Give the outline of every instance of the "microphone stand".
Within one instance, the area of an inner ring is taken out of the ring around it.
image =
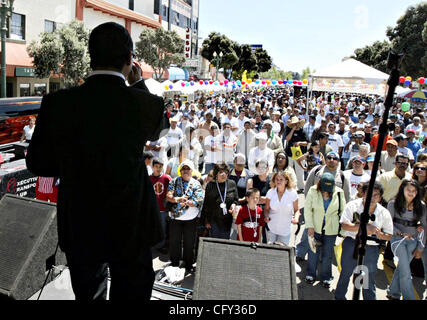
[[[379,167],[381,153],[385,138],[388,132],[387,120],[389,115],[389,112],[392,106],[395,90],[399,83],[400,72],[399,67],[403,57],[403,54],[397,54],[390,50],[388,58],[387,67],[391,72],[387,83],[389,87],[387,95],[384,103],[385,109],[383,115],[382,122],[379,128],[379,136],[377,148],[369,185],[363,212],[360,218],[360,226],[356,238],[353,256],[357,261],[357,266],[362,267],[366,250],[366,244],[368,237],[366,228],[370,219],[369,210],[373,193],[373,189]],[[353,278],[354,287],[353,296],[353,300],[360,300],[360,289],[355,281],[361,276],[364,276],[361,267],[359,270],[354,273]]]

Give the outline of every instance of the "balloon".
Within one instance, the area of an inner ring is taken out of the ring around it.
[[[247,83],[246,88],[247,89],[249,89],[249,85]]]
[[[187,86],[185,87],[187,87],[191,84],[187,82],[185,85]]]
[[[276,79],[275,81],[274,79],[272,82],[273,85],[276,85],[277,83]]]
[[[303,84],[307,84],[308,82],[307,78],[306,80],[305,78],[303,81]]]
[[[408,76],[406,78],[407,81],[412,81],[412,77]]]
[[[302,85],[302,81],[298,81],[298,85],[301,86]]]
[[[279,85],[282,85],[284,83],[282,82],[284,81],[280,80],[278,81]]]
[[[271,85],[271,81],[267,81],[267,85]]]
[[[407,80],[405,80],[404,84],[406,85],[410,85],[411,83],[411,81]]]
[[[287,84],[292,84],[294,82],[291,80],[286,81],[289,83]]]
[[[169,88],[170,87],[166,85],[164,86],[165,90],[168,90]]]
[[[425,84],[425,79],[426,78],[422,77],[417,81],[421,84]]]
[[[210,91],[210,94],[214,93],[212,92],[214,91]]]
[[[296,85],[297,83],[296,79],[295,81],[294,79],[293,84]]]
[[[242,83],[240,82],[242,81],[238,80],[235,82],[239,85]]]
[[[405,81],[405,77],[401,76],[399,79],[400,83],[404,83]]]
[[[169,85],[169,88],[172,89],[173,89],[173,85]]]
[[[266,83],[266,81],[263,80],[262,83],[264,86]]]
[[[226,84],[226,85],[230,82],[227,80],[228,79],[224,80],[224,84]]]
[[[255,83],[258,84],[260,83],[260,80],[256,80]]]
[[[209,81],[205,80],[204,83],[206,85],[210,84],[209,83]]]
[[[185,83],[183,82],[181,82],[181,86],[184,87],[185,87]]]
[[[217,86],[218,84],[217,80],[214,84]]]
[[[212,79],[211,81],[210,79],[209,84],[212,85],[213,83]]]
[[[245,85],[247,83],[245,81],[241,81],[241,85]]]
[[[222,82],[218,83],[222,86],[225,84]]]
[[[403,102],[401,106],[402,110],[402,111],[406,112],[409,111],[410,107],[410,103],[408,102],[404,102],[404,104]]]
[[[253,80],[249,79],[247,80],[248,84],[251,84],[253,82],[251,81]]]
[[[191,81],[190,84],[192,86],[194,86],[195,82],[194,84],[194,81]]]

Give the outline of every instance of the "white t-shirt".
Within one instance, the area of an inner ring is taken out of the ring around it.
[[[272,129],[276,134],[280,133],[281,129],[281,126],[279,122],[273,122],[272,125]]]
[[[279,201],[277,192],[277,188],[268,190],[266,196],[270,201],[270,211],[269,216],[271,219],[268,223],[268,227],[272,233],[283,236],[288,236],[291,232],[291,225],[292,217],[294,213],[294,209],[293,205],[294,201],[298,200],[298,195],[296,189],[286,189],[285,193],[282,196],[281,200]]]
[[[328,145],[330,145],[332,147],[333,151],[338,153],[339,146],[340,147],[344,147],[344,144],[340,135],[336,133],[332,134],[329,134]]]
[[[369,224],[371,224],[382,230],[382,232],[389,234],[393,234],[393,223],[390,212],[385,208],[378,203],[373,214],[375,215],[375,221],[369,221]],[[355,212],[357,215],[360,222],[360,216],[364,210],[363,199],[360,198],[347,203],[341,216],[340,223],[354,223],[353,219]],[[356,238],[357,232],[346,231],[342,229],[341,234],[345,237],[350,237],[354,239]],[[372,240],[368,240],[366,245],[378,245],[378,243]]]
[[[370,177],[365,171],[362,175],[357,175],[353,173],[353,170],[345,170],[343,173],[345,178],[350,182],[350,198],[354,198],[357,193],[357,188],[360,182],[363,181],[369,181]]]
[[[35,124],[32,129],[31,127],[30,129],[29,125],[25,125],[27,126],[24,126],[23,130],[25,134],[25,139],[27,140],[31,140],[35,127]]]
[[[217,152],[213,152],[209,150],[208,151],[208,147],[212,147],[216,145],[216,138],[211,135],[204,139],[204,144],[206,152],[205,159],[205,163],[216,163],[218,158],[217,159],[218,154],[217,156],[218,150]]]
[[[178,144],[180,140],[181,139],[183,138],[183,134],[182,130],[178,127],[177,127],[174,129],[171,127],[168,132],[166,136],[168,145],[170,146],[174,146]]]
[[[410,160],[414,160],[414,156],[412,150],[406,147],[400,148],[402,147],[398,147],[398,152],[404,155],[407,155],[408,156]]]
[[[233,117],[230,120],[228,116],[225,116],[222,120],[222,125],[229,122],[232,127],[236,127],[238,129],[236,129],[231,132],[235,135],[237,135],[239,132],[240,131],[239,126],[239,122],[237,118]]]

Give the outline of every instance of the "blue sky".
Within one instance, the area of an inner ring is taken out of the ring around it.
[[[343,57],[352,55],[355,49],[371,44],[377,40],[385,40],[387,26],[395,26],[397,21],[405,12],[408,7],[424,1],[398,0],[326,0],[322,1],[314,0],[298,1],[292,0],[200,0],[200,13],[199,36],[206,38],[211,31],[218,32],[241,44],[262,44],[273,59],[273,63],[285,71],[293,71],[300,72],[307,67],[317,70],[339,63]]]

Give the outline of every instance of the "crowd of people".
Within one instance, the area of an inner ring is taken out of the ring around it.
[[[235,91],[219,94],[197,93],[191,101],[182,101],[179,95],[165,100],[166,108],[164,115],[165,128],[158,141],[147,141],[144,156],[157,198],[166,240],[156,246],[159,251],[170,256],[171,265],[185,267],[188,272],[194,272],[195,253],[198,237],[202,233],[211,237],[253,242],[290,245],[292,225],[306,224],[301,239],[296,245],[297,263],[308,259],[305,282],[312,284],[318,279],[326,289],[331,286],[334,246],[342,239],[341,272],[335,292],[335,299],[345,299],[349,282],[357,263],[353,256],[354,244],[365,202],[379,137],[378,133],[385,107],[383,99],[377,97],[347,94],[315,93],[308,100],[305,94],[290,87],[270,87],[262,90]],[[371,218],[367,228],[368,237],[365,264],[369,271],[369,289],[363,289],[363,299],[375,299],[375,276],[379,254],[395,269],[387,297],[391,299],[414,299],[410,266],[412,259],[421,259],[427,272],[427,251],[425,245],[427,166],[427,111],[423,105],[413,106],[409,112],[403,112],[399,101],[395,101],[387,120],[388,134],[381,152],[381,160],[369,211]],[[299,207],[299,199],[304,195],[305,207]]]

